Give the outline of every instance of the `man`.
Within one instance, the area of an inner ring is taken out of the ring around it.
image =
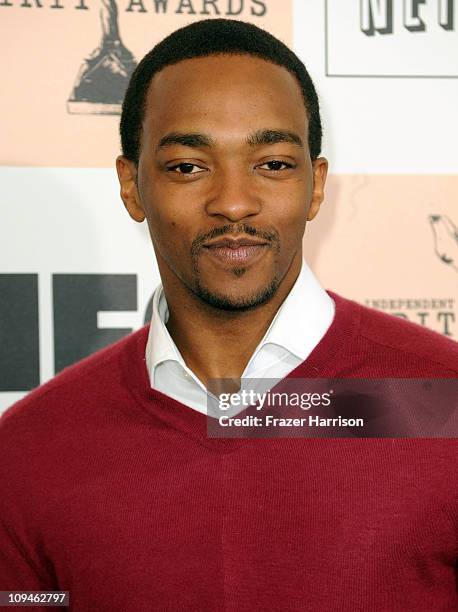
[[[254,26],[235,21],[213,20],[195,23],[170,35],[142,60],[132,78],[124,101],[121,127],[123,154],[117,161],[122,199],[133,220],[147,219],[162,281],[153,298],[152,324],[65,371],[7,411],[2,420],[0,575],[2,590],[69,590],[72,610],[122,611],[177,610],[443,611],[456,609],[456,443],[449,439],[220,439],[206,436],[207,381],[230,378],[455,378],[458,364],[456,344],[420,327],[369,309],[322,288],[302,260],[301,242],[306,222],[316,216],[324,196],[327,162],[320,156],[321,126],[315,89],[301,61],[279,41]]]

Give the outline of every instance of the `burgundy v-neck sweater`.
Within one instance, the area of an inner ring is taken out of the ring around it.
[[[206,416],[150,388],[144,357],[147,332],[147,326],[70,368],[7,410],[0,422],[0,590],[69,590],[72,610],[89,612],[214,611],[406,612],[457,611],[456,579],[458,507],[457,482],[457,442],[452,439],[208,439],[206,435]],[[299,377],[456,377],[458,372],[458,344],[417,326],[375,311],[329,292],[337,304],[334,323],[308,359],[289,375]]]

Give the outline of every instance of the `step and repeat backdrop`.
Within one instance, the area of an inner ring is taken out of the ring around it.
[[[118,132],[120,105],[130,75],[141,57],[169,32],[194,20],[221,17],[245,20],[265,28],[291,46],[306,64],[320,94],[325,135],[323,153],[331,162],[326,200],[317,218],[307,226],[304,238],[305,257],[324,286],[363,303],[457,339],[458,235],[458,119],[458,0],[0,0],[0,45],[3,61],[0,106],[1,145],[0,158],[0,411],[68,365],[145,324],[149,317],[150,299],[159,277],[146,226],[131,222],[120,199],[114,163],[120,151]]]

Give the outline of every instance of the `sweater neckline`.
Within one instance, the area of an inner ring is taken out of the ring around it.
[[[207,418],[211,418],[151,387],[146,362],[145,353],[148,334],[148,324],[129,337],[120,356],[123,382],[129,389],[135,400],[148,414],[153,416],[166,425],[204,445],[218,452],[228,452],[248,442],[250,438],[211,438],[207,436]],[[333,299],[336,307],[333,321],[324,336],[305,361],[300,364],[283,379],[294,378],[325,378],[336,377],[342,365],[346,363],[345,355],[350,351],[353,340],[359,328],[361,311],[356,302],[345,298],[327,289],[328,295]]]

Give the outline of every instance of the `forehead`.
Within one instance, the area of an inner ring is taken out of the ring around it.
[[[172,130],[203,130],[207,132],[244,132],[271,127],[294,130],[304,134],[307,130],[307,114],[298,80],[287,69],[257,57],[245,55],[215,55],[206,57],[184,60],[165,68],[154,76],[149,88],[143,128],[145,137],[155,139]]]

